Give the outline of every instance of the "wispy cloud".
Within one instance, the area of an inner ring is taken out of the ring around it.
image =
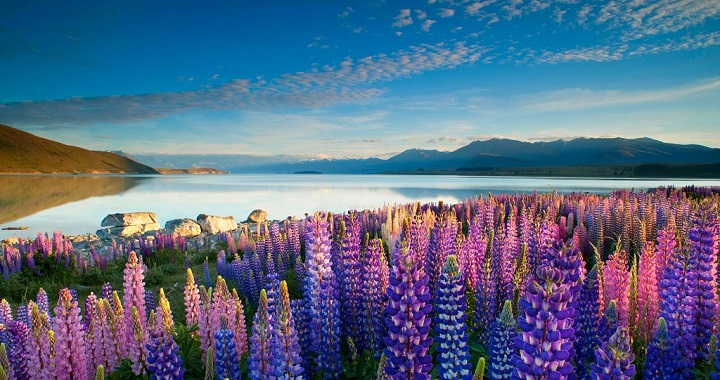
[[[193,109],[231,109],[286,107],[320,107],[338,103],[366,99],[381,95],[385,91],[375,85],[435,70],[448,69],[478,61],[485,50],[480,46],[457,42],[415,46],[387,55],[368,56],[358,60],[347,58],[337,66],[326,66],[308,71],[287,74],[271,80],[235,80],[218,85],[194,91],[118,96],[111,96],[38,101],[13,102],[0,104],[0,121],[22,125],[58,125],[71,124],[80,126],[91,123],[118,123],[156,118]]]
[[[431,26],[436,23],[436,21],[429,19],[428,19],[423,22],[422,27],[421,27],[423,31],[427,32],[429,31]]]
[[[446,18],[454,16],[455,12],[455,10],[451,8],[444,8],[440,10],[439,16],[442,18]]]
[[[394,23],[391,25],[394,27],[400,28],[413,24],[413,22],[410,9],[402,9],[398,15],[394,18]]]
[[[686,98],[699,94],[720,90],[720,79],[714,78],[704,81],[682,86],[662,89],[630,91],[624,90],[605,90],[601,91],[585,89],[569,89],[533,94],[521,99],[518,108],[522,111],[531,113],[564,111],[615,106],[619,106],[668,101]]]

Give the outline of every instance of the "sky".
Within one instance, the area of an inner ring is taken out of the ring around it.
[[[720,0],[619,0],[599,1],[559,0],[289,1],[83,0],[47,1],[25,0],[6,3],[0,13],[0,122],[47,138],[96,150],[121,150],[129,153],[295,155],[311,157],[386,157],[410,148],[453,150],[479,139],[508,138],[531,142],[582,137],[649,137],[668,142],[720,147]]]

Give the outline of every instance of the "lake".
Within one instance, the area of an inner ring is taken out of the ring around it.
[[[282,219],[294,215],[302,218],[305,214],[320,210],[341,212],[353,209],[378,208],[387,203],[432,202],[442,200],[448,203],[454,203],[480,195],[507,193],[551,192],[555,190],[561,193],[580,192],[605,193],[624,188],[646,189],[664,185],[683,186],[693,184],[700,186],[720,186],[720,180],[554,178],[383,175],[176,175],[154,176],[0,176],[0,227],[29,226],[26,231],[0,231],[0,239],[12,236],[33,236],[40,232],[58,230],[71,236],[99,230],[101,220],[108,214],[119,212],[148,211],[156,212],[162,226],[168,220],[187,217],[194,218],[201,213],[216,215],[232,215],[239,221],[245,220],[251,211],[258,208],[266,210],[270,219]]]

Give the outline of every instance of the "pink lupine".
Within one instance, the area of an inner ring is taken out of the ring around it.
[[[214,342],[214,333],[212,330],[211,316],[212,318],[212,296],[213,290],[212,288],[206,289],[204,285],[201,284],[199,294],[198,332],[200,340],[200,347],[203,353],[203,357],[206,356],[208,348],[212,346]]]
[[[132,332],[132,336],[128,342],[128,356],[132,363],[132,370],[135,375],[138,376],[145,374],[146,370],[147,349],[146,345],[148,341],[148,335],[146,330],[147,326],[143,324],[137,307],[133,306],[131,310]]]
[[[96,301],[96,312],[91,323],[94,329],[95,335],[95,343],[93,349],[93,366],[102,365],[106,375],[118,364],[118,356],[115,350],[115,345],[113,341],[112,329],[109,323],[110,320],[115,320],[111,310],[107,310],[105,305],[106,301],[100,299]]]
[[[124,280],[123,305],[125,312],[124,316],[125,330],[125,339],[129,342],[134,338],[132,308],[137,307],[140,325],[144,327],[147,323],[146,318],[144,279],[144,266],[141,258],[138,257],[134,251],[131,251],[128,256],[123,278]]]
[[[604,304],[609,304],[611,300],[615,300],[617,309],[618,319],[619,326],[629,327],[629,309],[630,287],[630,274],[628,270],[628,265],[626,252],[621,249],[612,254],[605,264],[603,271],[603,294]]]
[[[125,357],[126,347],[124,340],[124,311],[121,306],[115,310],[107,299],[101,299],[102,303],[102,309],[106,316],[107,327],[109,333],[104,338],[104,348],[108,356],[107,359],[108,364],[105,368],[109,371],[117,365],[120,359]],[[117,298],[117,293],[114,293],[114,297]]]
[[[234,322],[228,321],[233,325],[227,327],[233,330],[234,334],[234,340],[236,345],[236,349],[239,357],[241,356],[249,350],[249,346],[243,304],[239,297],[236,289],[233,289],[232,296],[232,300],[236,309],[236,317]]]
[[[199,290],[195,281],[192,270],[188,267],[187,272],[187,280],[184,292],[184,300],[186,316],[186,325],[191,326],[198,323],[199,303]]]
[[[97,297],[91,292],[85,300],[85,332],[86,344],[88,349],[87,352],[88,369],[91,373],[96,366],[96,361],[94,357],[95,348],[96,344],[99,344],[97,329],[98,329],[96,304],[97,302]]]
[[[60,291],[58,305],[54,309],[55,316],[53,329],[55,332],[55,337],[54,350],[56,354],[54,361],[55,369],[55,375],[58,380],[86,380],[88,377],[88,365],[86,353],[85,336],[80,315],[80,309],[76,301],[73,300],[69,289],[65,288]]]
[[[27,349],[28,365],[28,375],[33,379],[54,379],[55,375],[54,364],[54,359],[51,355],[52,351],[50,348],[51,344],[50,333],[50,327],[46,311],[40,312],[38,305],[30,300],[31,316],[31,329],[30,329]]]
[[[646,242],[639,260],[637,302],[637,310],[633,313],[636,319],[636,338],[640,338],[644,342],[649,342],[652,337],[659,311],[659,299],[657,271],[657,258],[655,248],[653,242]]]
[[[663,230],[659,230],[657,234],[656,257],[656,277],[659,282],[662,278],[664,270],[669,260],[672,256],[677,246],[675,238],[675,234],[673,229],[667,228]]]

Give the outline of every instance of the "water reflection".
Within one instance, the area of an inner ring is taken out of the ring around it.
[[[45,210],[69,203],[83,200],[88,198],[118,194],[131,189],[147,178],[118,176],[0,176],[0,224],[5,224]]]

